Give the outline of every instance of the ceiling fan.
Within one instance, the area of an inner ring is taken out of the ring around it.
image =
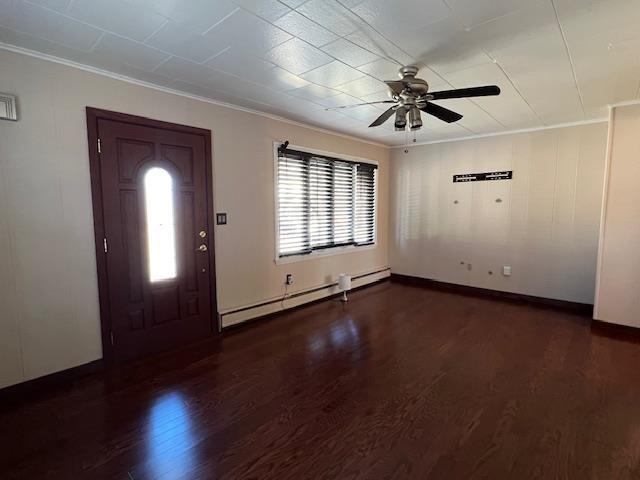
[[[437,100],[499,95],[501,89],[495,85],[430,92],[428,83],[424,80],[416,77],[419,70],[416,66],[410,65],[399,69],[400,80],[388,80],[384,82],[389,86],[391,99],[329,108],[325,110],[332,110],[384,103],[395,103],[379,117],[368,127],[373,127],[381,125],[395,114],[395,131],[405,131],[407,124],[407,116],[410,130],[415,131],[422,127],[420,111],[430,114],[450,124],[459,120],[464,116],[431,102]]]

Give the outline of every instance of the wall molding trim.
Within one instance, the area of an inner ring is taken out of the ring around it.
[[[293,120],[277,115],[205,97],[148,82],[99,68],[83,64],[55,56],[1,42],[0,49],[24,55],[59,64],[132,84],[183,97],[246,113],[263,117],[276,121],[316,131],[320,133],[336,136],[350,140],[383,148],[389,149],[391,146],[370,140],[309,124]]]
[[[607,122],[609,118],[596,118],[598,119],[585,120],[544,126],[513,130],[494,132],[490,133],[456,137],[445,139],[413,143],[406,145],[395,145],[388,147],[392,149],[409,148],[419,146],[444,143],[449,143],[468,140],[491,137],[534,132],[554,129],[567,128],[577,126],[594,124]]]
[[[599,308],[599,300],[601,284],[601,272],[603,261],[603,248],[605,237],[605,225],[607,216],[608,198],[611,168],[611,162],[612,148],[614,129],[614,106],[609,106],[609,114],[605,160],[604,170],[603,193],[601,206],[600,223],[598,245],[598,251],[596,267],[596,276],[594,300],[594,319],[600,319]]]
[[[235,326],[248,321],[253,321],[281,313],[291,309],[299,307],[337,295],[342,294],[337,281],[295,292],[249,305],[223,310],[219,314],[222,330]],[[357,289],[388,278],[391,273],[391,267],[384,267],[368,272],[352,275],[353,290]]]
[[[640,99],[635,99],[631,100],[625,101],[609,104],[609,108],[612,109],[612,108],[628,106],[636,105],[640,104]]]
[[[23,402],[27,399],[32,398],[61,387],[65,388],[72,387],[75,381],[94,373],[105,369],[105,365],[103,359],[99,359],[88,363],[52,373],[36,378],[2,388],[0,388],[0,406],[16,404]]]
[[[496,298],[506,301],[533,304],[543,307],[564,310],[591,318],[593,309],[593,305],[563,300],[559,300],[516,293],[451,283],[421,277],[392,273],[390,281],[437,290],[441,290],[463,295]]]

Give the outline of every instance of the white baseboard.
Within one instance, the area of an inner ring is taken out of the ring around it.
[[[241,307],[228,311],[220,313],[220,324],[223,329],[246,321],[255,318],[285,310],[307,303],[331,296],[341,292],[336,283],[332,283],[307,290],[309,291],[293,292],[285,300],[276,299],[253,306]],[[352,288],[356,288],[362,286],[375,282],[390,276],[390,268],[383,268],[371,272],[359,274],[352,277]]]

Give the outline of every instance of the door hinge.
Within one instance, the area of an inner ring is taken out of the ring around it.
[[[104,253],[107,253],[108,251],[108,246],[106,237],[102,239],[104,240],[103,241]]]
[[[115,345],[114,344],[114,336],[112,330],[110,333],[110,338],[111,346]]]
[[[101,141],[99,137],[97,140],[97,150],[100,155],[101,152]]]

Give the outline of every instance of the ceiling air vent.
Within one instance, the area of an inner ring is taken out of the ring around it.
[[[8,94],[0,93],[0,119],[8,120],[17,121],[16,97]]]

